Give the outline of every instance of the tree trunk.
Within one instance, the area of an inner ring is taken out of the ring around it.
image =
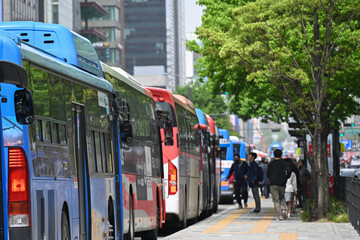
[[[321,128],[317,131],[315,131],[313,142],[314,160],[313,158],[314,163],[315,171],[312,176],[316,175],[314,180],[313,178],[314,184],[312,184],[316,189],[311,193],[316,192],[316,203],[317,207],[316,216],[319,219],[323,217],[328,213],[330,205],[329,176],[328,164],[328,160],[327,141],[328,131]]]

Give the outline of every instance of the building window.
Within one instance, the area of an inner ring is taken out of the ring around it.
[[[106,32],[107,41],[112,42],[121,42],[121,33],[119,29],[115,27],[105,27],[103,28]]]
[[[100,60],[105,63],[111,65],[121,66],[121,52],[119,49],[109,48],[96,48],[96,51],[98,55]]]
[[[120,9],[118,7],[114,6],[102,6],[105,8],[108,13],[108,14],[99,18],[98,20],[108,20],[120,22]]]
[[[59,19],[58,4],[58,0],[53,0],[52,3],[52,23],[56,23],[57,24],[59,23]]]

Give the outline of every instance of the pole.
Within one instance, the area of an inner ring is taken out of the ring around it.
[[[338,177],[340,174],[340,162],[339,157],[340,153],[339,144],[339,131],[338,129],[334,129],[332,132],[333,150],[333,173],[334,177]]]

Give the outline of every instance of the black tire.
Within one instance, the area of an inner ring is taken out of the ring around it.
[[[130,195],[129,204],[129,230],[127,234],[125,235],[124,239],[127,240],[134,240],[135,238],[135,223],[133,207],[133,199],[132,195]]]
[[[66,212],[64,211],[62,211],[61,218],[61,240],[70,240],[70,228],[69,223]]]
[[[160,224],[160,210],[158,200],[157,202],[157,210],[156,208],[157,213],[156,224],[156,228],[147,232],[145,232],[141,238],[143,240],[156,240],[158,236],[158,231]]]

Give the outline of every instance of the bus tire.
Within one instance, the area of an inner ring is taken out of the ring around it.
[[[140,238],[143,240],[156,240],[158,236],[158,231],[160,224],[160,213],[159,200],[157,199],[156,217],[156,228],[142,234],[144,235]]]
[[[66,213],[63,209],[61,216],[61,240],[70,240],[70,228],[68,218]]]
[[[132,194],[130,194],[129,201],[129,230],[124,239],[127,240],[134,240],[135,236],[135,222],[133,206],[133,198]]]

